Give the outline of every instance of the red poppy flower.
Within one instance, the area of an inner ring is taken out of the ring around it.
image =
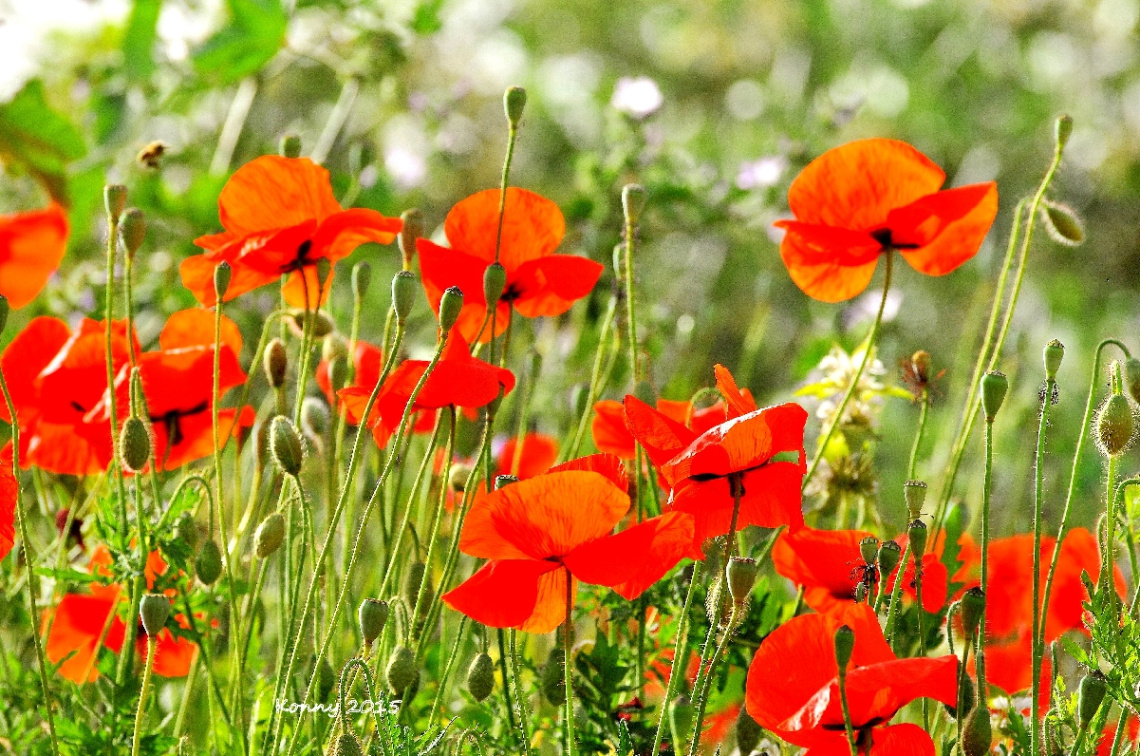
[[[499,258],[506,273],[506,285],[496,307],[495,336],[505,329],[513,309],[525,317],[555,316],[566,312],[574,302],[590,293],[601,274],[604,266],[582,256],[553,254],[565,234],[565,221],[557,205],[548,199],[527,190],[512,187],[507,189]],[[464,292],[464,304],[457,324],[466,341],[487,341],[492,337],[490,324],[480,332],[487,312],[483,286],[484,270],[494,262],[499,223],[500,190],[490,189],[471,195],[455,205],[445,219],[444,230],[451,248],[442,247],[424,238],[417,240],[423,282],[429,302],[437,314],[444,289],[456,285]]]
[[[375,387],[382,372],[384,363],[383,355],[380,348],[361,340],[357,340],[353,353],[353,379],[350,387],[366,388],[369,392]],[[336,406],[336,397],[333,393],[329,373],[329,362],[321,360],[315,372],[315,380],[331,406]]]
[[[548,472],[477,497],[470,510],[460,537],[460,551],[490,560],[468,580],[442,597],[449,606],[488,626],[517,628],[534,633],[547,633],[565,621],[568,579],[573,592],[578,581],[610,587],[627,599],[636,598],[680,560],[692,539],[692,519],[681,513],[666,514],[611,534],[630,509],[626,472],[618,459],[609,455],[595,455],[556,466]]]
[[[694,558],[704,540],[728,533],[734,506],[730,478],[735,478],[743,488],[737,528],[755,525],[766,527],[788,526],[794,531],[803,526],[800,486],[807,465],[802,440],[808,413],[794,402],[758,410],[753,400],[739,391],[730,373],[720,365],[716,366],[718,385],[727,402],[729,419],[699,435],[629,394],[625,400],[626,421],[632,434],[640,442],[670,488],[669,510],[688,512],[695,517]]]
[[[288,274],[284,296],[291,305],[313,307],[327,298],[333,273],[319,292],[316,264],[322,258],[334,264],[365,242],[390,243],[401,228],[401,221],[368,209],[343,209],[334,197],[327,170],[308,159],[268,155],[257,158],[238,169],[227,182],[219,197],[219,216],[225,232],[197,238],[194,243],[207,252],[185,259],[180,266],[183,283],[203,305],[213,306],[215,298],[213,278],[215,267],[224,260],[232,266],[232,278],[224,299],[229,300]]]
[[[413,410],[436,410],[450,406],[473,408],[482,407],[513,389],[516,380],[509,370],[495,366],[471,355],[467,343],[455,327],[449,336],[441,358],[417,397]],[[383,447],[398,428],[401,417],[414,390],[430,363],[425,360],[407,360],[393,370],[383,385],[368,422],[377,444]],[[338,394],[345,405],[349,418],[358,424],[375,384],[371,387],[360,386],[343,389]]]
[[[808,748],[805,756],[845,756],[849,753],[838,687],[838,668],[834,647],[835,630],[846,624],[855,634],[854,652],[846,676],[846,689],[852,723],[859,743],[870,756],[897,756],[901,754],[935,754],[930,736],[922,728],[912,724],[886,725],[899,709],[917,698],[931,698],[951,706],[956,703],[958,660],[956,656],[898,659],[888,646],[873,610],[862,604],[849,606],[841,617],[815,614],[796,616],[764,638],[749,669],[746,687],[746,708],[756,722],[790,743]]]
[[[904,142],[887,139],[868,139],[852,142],[830,150],[811,162],[790,185],[788,203],[795,218],[774,223],[787,231],[781,245],[781,256],[794,282],[808,295],[821,301],[836,302],[852,298],[867,288],[881,254],[896,249],[914,269],[934,277],[949,273],[976,254],[997,213],[997,184],[990,182],[940,191],[946,177],[943,171],[920,152]]]
[[[7,556],[14,544],[15,534],[14,528],[18,483],[12,470],[12,450],[10,445],[0,451],[0,560]]]
[[[1140,719],[1133,715],[1128,717],[1126,725],[1127,729],[1124,741],[1124,747],[1119,753],[1127,753],[1130,746],[1135,746],[1140,736]],[[1105,728],[1097,747],[1097,756],[1110,756],[1112,748],[1112,743],[1115,738],[1120,721]]]
[[[859,544],[869,533],[857,530],[818,530],[806,527],[795,533],[782,533],[772,549],[772,560],[777,573],[804,587],[804,602],[815,611],[825,614],[841,613],[854,602],[856,587],[862,577],[862,561]],[[940,554],[932,551],[923,556],[923,604],[925,611],[937,613],[946,603],[948,588],[947,570],[940,560]],[[909,558],[903,577],[903,593],[916,598],[913,560]],[[887,579],[885,591],[892,591],[899,571],[897,567]],[[905,546],[905,538],[895,539]]]
[[[543,433],[528,433],[523,438],[521,454],[519,450],[518,437],[511,436],[495,458],[496,466],[495,475],[515,475],[520,481],[542,474],[551,468],[558,459],[558,439]],[[519,467],[515,468],[515,455],[519,457]]]
[[[0,294],[6,297],[10,307],[17,309],[25,306],[35,298],[58,267],[66,249],[68,233],[68,223],[65,210],[53,201],[46,209],[0,216]]]
[[[599,451],[614,454],[623,459],[634,459],[636,451],[635,441],[626,424],[623,403],[612,400],[601,400],[594,405],[595,414],[591,426],[593,440]],[[687,427],[698,435],[727,420],[727,407],[722,400],[707,408],[693,408],[691,402],[659,399],[656,404],[657,410],[667,417]],[[744,395],[751,398],[750,392],[745,388]]]

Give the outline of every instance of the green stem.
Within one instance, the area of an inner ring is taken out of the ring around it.
[[[572,645],[573,629],[573,593],[574,579],[567,569],[565,573],[566,591],[566,602],[565,606],[566,614],[563,631],[564,670],[565,692],[565,722],[566,752],[567,756],[574,756],[576,745],[573,711],[573,685],[572,681],[573,673]]]
[[[920,415],[917,430],[909,458],[907,480],[914,480],[916,477],[916,470],[920,446],[922,442],[927,421],[930,402],[929,391],[924,391],[921,401]]]
[[[992,491],[993,435],[993,422],[987,421],[985,425],[985,467],[983,487],[981,560],[981,573],[980,586],[984,596],[988,596],[988,570],[990,534],[990,522]],[[980,643],[977,652],[978,679],[979,685],[979,701],[988,701],[988,692],[984,675],[984,643]],[[983,611],[979,623],[979,636],[984,639],[986,631],[986,612]]]
[[[462,614],[456,636],[442,674],[439,681],[436,694],[429,717],[429,726],[433,725],[436,717],[442,710],[444,697],[446,693],[451,672],[460,652],[467,628],[468,617]]]
[[[561,461],[577,457],[593,412],[593,406],[601,390],[604,376],[608,376],[609,371],[603,371],[607,340],[610,336],[617,310],[617,297],[611,297],[599,329],[598,346],[596,351],[584,410],[578,421],[572,442],[564,446],[565,451]],[[621,338],[615,331],[613,335],[615,341]],[[615,345],[615,354],[618,345]]]
[[[846,682],[847,672],[846,667],[840,667],[838,675],[838,684],[846,734],[851,756],[857,756],[857,749],[855,735],[850,712],[846,687]]]
[[[890,594],[890,601],[888,605],[888,612],[884,629],[884,636],[890,642],[894,631],[896,618],[901,611],[900,607],[901,603],[902,584],[903,582],[901,573],[896,578]],[[909,540],[901,557],[900,564],[905,565],[912,554]],[[875,607],[876,614],[880,608],[878,600]]]
[[[131,755],[138,756],[141,741],[142,725],[151,682],[156,648],[156,639],[148,635],[147,644],[147,656],[141,688],[138,707],[135,720]]]
[[[1051,377],[1046,379],[1039,421],[1035,462],[1034,512],[1033,589],[1032,648],[1032,674],[1031,735],[1031,753],[1035,754],[1039,752],[1040,728],[1040,675],[1043,653],[1042,630],[1042,619],[1040,599],[1040,553],[1043,506],[1043,473],[1046,433],[1049,412],[1056,383]]]
[[[716,668],[720,660],[723,656],[737,624],[741,605],[734,602],[728,621],[721,639],[711,659],[700,690],[697,705],[697,711],[689,756],[696,756],[702,737],[703,724],[709,695]]]
[[[655,735],[650,754],[659,754],[663,735],[666,724],[668,708],[675,696],[678,680],[684,673],[685,658],[688,654],[688,638],[690,627],[690,611],[702,563],[696,560],[693,564],[693,571],[680,617],[677,623],[677,634],[674,649],[674,654],[670,669],[670,673]]]
[[[524,756],[530,756],[530,742],[531,738],[524,706],[524,696],[518,663],[517,640],[517,630],[511,627],[507,632],[509,669],[511,676],[511,683],[515,689],[514,701],[518,709],[519,730]]]

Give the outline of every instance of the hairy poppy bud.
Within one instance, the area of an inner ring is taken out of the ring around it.
[[[1082,244],[1085,238],[1085,231],[1082,223],[1075,210],[1064,204],[1047,200],[1043,200],[1041,213],[1046,231],[1052,239],[1062,245],[1074,247]]]
[[[121,215],[120,224],[122,240],[128,254],[133,257],[142,246],[146,231],[146,223],[144,213],[137,208],[129,208]]]
[[[840,675],[845,675],[849,663],[852,655],[855,641],[855,635],[853,629],[846,625],[843,625],[836,630],[834,638],[834,643],[836,659]]]
[[[963,624],[967,637],[973,637],[977,632],[980,623],[985,611],[986,601],[985,595],[980,587],[975,587],[966,591],[961,600],[961,614]]]
[[[405,270],[409,269],[416,252],[416,241],[425,235],[426,227],[422,212],[415,208],[409,208],[401,214],[402,226],[398,236],[398,244],[403,258]]]
[[[322,340],[321,357],[323,361],[330,362],[336,357],[345,358],[348,356],[348,344],[344,337],[336,333],[331,333]]]
[[[506,272],[504,267],[498,262],[493,262],[485,269],[483,277],[483,285],[484,299],[488,307],[493,307],[500,299],[505,289],[506,283]]]
[[[889,576],[899,564],[902,556],[902,550],[898,543],[893,540],[887,540],[881,544],[877,555],[878,565],[880,572],[883,576]]]
[[[138,473],[144,468],[149,458],[151,450],[151,439],[149,430],[146,423],[139,417],[132,415],[127,418],[123,424],[119,441],[119,459],[126,470],[132,473]]]
[[[272,418],[265,418],[257,423],[254,433],[255,435],[255,456],[258,469],[263,469],[268,462],[270,450],[270,433],[272,422]]]
[[[403,598],[409,610],[415,607],[420,590],[425,578],[426,570],[426,566],[424,562],[418,560],[411,563],[405,576],[403,588]]]
[[[254,539],[255,551],[258,558],[264,559],[275,553],[284,540],[286,525],[284,516],[279,512],[273,512],[266,517],[257,528]]]
[[[1131,396],[1134,402],[1140,404],[1140,359],[1134,358],[1128,358],[1123,365],[1123,376],[1124,388]]]
[[[335,671],[327,659],[322,659],[319,665],[316,665],[316,658],[314,654],[309,668],[315,673],[316,681],[316,696],[318,701],[322,703],[327,702],[337,680]]]
[[[1057,373],[1062,362],[1064,354],[1064,346],[1059,340],[1053,339],[1043,348],[1043,360],[1047,381],[1055,381]]]
[[[285,474],[295,477],[300,473],[304,455],[301,440],[293,423],[288,419],[282,416],[278,416],[273,419],[270,436],[270,450],[277,465]]]
[[[984,756],[989,753],[993,740],[990,713],[985,705],[976,705],[967,718],[964,725],[962,737],[962,749],[965,756]]]
[[[556,645],[550,652],[540,671],[540,689],[544,697],[552,704],[559,704],[565,702],[564,669],[564,658],[561,650]]]
[[[647,192],[643,186],[636,184],[628,184],[623,187],[621,198],[624,218],[627,224],[634,225],[638,223],[641,215],[647,203]]]
[[[372,271],[370,263],[366,261],[360,261],[355,264],[352,270],[351,279],[353,293],[356,300],[362,300],[365,296],[368,290],[371,280]]]
[[[682,744],[688,742],[695,720],[696,711],[690,699],[684,695],[677,695],[669,705],[669,724],[674,744]],[[680,751],[679,745],[675,750]]]
[[[439,327],[445,333],[449,332],[457,320],[462,309],[464,298],[462,290],[457,287],[453,286],[446,289],[442,295],[439,306]]]
[[[394,277],[392,283],[392,297],[393,307],[398,322],[403,323],[411,312],[415,301],[418,288],[415,275],[409,271],[400,271]]]
[[[386,675],[389,686],[393,692],[399,694],[411,685],[417,676],[417,672],[414,654],[406,645],[400,644],[394,648],[389,658],[386,670]]]
[[[928,531],[924,522],[917,518],[908,524],[908,539],[912,553],[916,561],[920,561],[924,556],[926,552]]]
[[[468,482],[472,474],[473,470],[469,465],[458,463],[453,463],[449,472],[448,485],[451,490],[458,493],[465,491]]]
[[[147,593],[141,598],[139,609],[142,623],[147,635],[153,638],[162,630],[171,612],[171,605],[169,600],[165,595],[158,593]]]
[[[328,431],[330,420],[330,414],[328,406],[323,400],[316,397],[307,397],[302,401],[301,416],[301,422],[303,431],[312,437],[319,438],[324,436]]]
[[[279,152],[281,156],[289,158],[299,158],[302,147],[301,139],[298,135],[289,133],[282,136],[279,143]]]
[[[10,306],[6,297],[0,294],[0,333],[5,329],[8,316],[10,312]]]
[[[361,603],[358,612],[358,622],[365,645],[370,646],[379,638],[386,624],[389,613],[389,605],[384,601],[372,598],[366,598]]]
[[[1081,727],[1087,727],[1100,707],[1106,693],[1106,678],[1099,670],[1095,670],[1083,677],[1079,684],[1078,707],[1078,720]]]
[[[117,222],[125,209],[127,200],[127,188],[122,185],[105,185],[104,190],[105,210],[113,223]]]
[[[985,419],[989,423],[993,422],[1005,399],[1008,389],[1008,380],[1005,374],[997,371],[986,372],[981,381],[980,385],[981,389],[982,406]]]
[[[487,698],[493,692],[494,684],[494,669],[491,657],[486,652],[481,652],[474,657],[467,671],[467,688],[476,701],[481,702]]]
[[[279,338],[274,337],[266,346],[263,358],[263,368],[270,386],[275,389],[281,388],[284,384],[288,367],[288,357],[284,342]]]
[[[199,536],[198,527],[192,515],[188,512],[185,512],[176,520],[173,531],[174,538],[180,542],[189,552],[195,551],[199,541]]]
[[[1135,421],[1128,400],[1121,394],[1111,394],[1098,411],[1095,424],[1096,440],[1101,452],[1109,457],[1116,457],[1123,453],[1131,444],[1135,431]]]
[[[220,576],[223,568],[221,551],[216,541],[210,539],[203,543],[195,562],[195,570],[198,580],[205,585],[212,585]]]
[[[758,563],[753,559],[735,556],[730,559],[726,569],[726,576],[730,595],[736,605],[742,605],[748,598],[755,583],[759,568]]]
[[[523,87],[513,86],[505,90],[504,99],[504,108],[507,119],[512,130],[517,128],[523,114],[527,99],[526,91]]]
[[[909,480],[904,485],[904,498],[909,515],[913,519],[917,519],[921,513],[924,506],[928,488],[925,482],[914,480]]]
[[[958,689],[956,698],[957,702],[956,706],[945,705],[945,709],[951,718],[957,719],[959,710],[965,714],[973,710],[976,699],[976,693],[973,682],[968,676],[962,678]]]
[[[328,374],[330,386],[334,393],[339,391],[347,385],[349,377],[348,363],[346,358],[338,356],[329,361],[328,368]]]
[[[357,737],[353,732],[346,730],[335,739],[332,746],[329,750],[329,756],[363,756],[364,753],[362,745]]]
[[[214,286],[216,297],[219,301],[224,300],[225,295],[228,290],[232,277],[232,268],[228,262],[222,261],[214,268]]]
[[[859,546],[860,550],[860,554],[864,562],[869,563],[875,563],[879,548],[879,540],[873,536],[866,536],[861,541]]]
[[[519,478],[512,475],[496,475],[494,483],[494,489],[498,490],[512,484],[519,482]]]
[[[745,707],[741,706],[735,726],[736,734],[736,742],[741,755],[746,756],[756,750],[763,734],[763,728],[750,716]]]
[[[1073,122],[1072,117],[1067,114],[1062,114],[1055,120],[1055,136],[1056,146],[1058,150],[1063,150],[1067,143],[1071,135],[1073,127]]]
[[[336,330],[336,323],[326,310],[307,311],[298,308],[289,311],[285,317],[285,322],[291,332],[299,339],[303,339],[305,335],[306,322],[308,322],[311,335],[314,339],[321,339],[328,335]]]

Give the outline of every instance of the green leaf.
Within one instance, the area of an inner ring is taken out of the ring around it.
[[[950,507],[946,513],[943,524],[945,535],[941,561],[946,567],[949,574],[953,575],[958,571],[960,546],[958,542],[963,530],[964,520],[964,507],[956,505]],[[955,585],[951,588],[956,590]]]
[[[0,156],[5,162],[19,166],[42,182],[54,199],[68,205],[67,177],[66,168],[69,163],[85,156],[86,150],[82,134],[67,118],[50,108],[45,99],[43,85],[39,80],[32,80],[9,102],[0,107]]]
[[[232,83],[256,72],[277,53],[283,41],[288,19],[278,0],[228,0],[231,22],[205,43],[194,55],[194,64],[198,72],[218,84]]]
[[[129,79],[134,81],[148,79],[154,69],[153,51],[157,34],[157,25],[161,10],[163,0],[134,0],[134,4],[129,18],[122,46],[126,71]]]

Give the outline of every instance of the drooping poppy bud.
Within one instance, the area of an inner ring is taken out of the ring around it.
[[[1046,231],[1052,239],[1062,245],[1074,247],[1082,244],[1085,238],[1085,231],[1082,223],[1075,210],[1065,204],[1045,199],[1042,203],[1042,217]]]
[[[967,637],[971,638],[975,636],[985,611],[986,600],[985,595],[980,587],[975,587],[966,591],[961,600],[961,612],[963,624]]]
[[[484,300],[490,306],[499,301],[505,289],[507,275],[504,267],[499,262],[493,262],[484,270],[483,283]]]
[[[279,154],[284,157],[291,158],[298,158],[301,152],[302,144],[300,136],[295,134],[290,133],[282,136],[279,143]]]
[[[106,212],[113,224],[118,222],[126,206],[128,189],[122,185],[106,185],[104,188],[104,199]]]
[[[1116,457],[1123,453],[1131,444],[1135,433],[1135,421],[1129,401],[1121,394],[1111,394],[1097,413],[1095,428],[1097,445],[1107,457]]]
[[[299,474],[302,466],[304,454],[302,443],[295,427],[290,420],[282,416],[276,416],[272,422],[270,437],[270,448],[272,456],[281,471],[290,476],[295,477]]]
[[[877,556],[880,573],[885,576],[890,575],[898,565],[901,560],[902,554],[902,550],[898,543],[892,540],[887,540],[881,544]]]
[[[981,384],[982,406],[985,419],[989,423],[993,422],[1005,399],[1008,389],[1008,380],[1005,374],[997,371],[989,371],[982,377]]]
[[[923,506],[924,506],[928,488],[925,482],[914,480],[909,480],[904,485],[904,498],[907,509],[911,519],[916,519],[921,515]]]
[[[392,297],[393,307],[398,322],[403,323],[410,313],[416,299],[417,285],[415,275],[409,271],[400,271],[394,277],[392,283]]]
[[[288,357],[284,342],[280,338],[274,337],[266,346],[263,358],[263,368],[269,384],[273,389],[279,389],[284,385],[288,366]]]
[[[460,463],[453,463],[449,471],[448,484],[450,490],[459,493],[465,491],[468,482],[472,474],[473,470],[470,466]]]
[[[258,527],[254,537],[255,552],[258,558],[264,559],[275,553],[284,540],[286,525],[284,516],[279,512],[273,512],[262,521]]]
[[[220,301],[224,298],[232,279],[232,268],[228,262],[222,261],[214,268],[214,286],[216,297]]]
[[[507,119],[512,130],[516,129],[520,121],[523,114],[527,99],[526,89],[518,86],[513,86],[506,89],[504,96],[504,108]]]
[[[1056,377],[1064,356],[1064,346],[1059,340],[1053,339],[1043,348],[1043,360],[1047,381],[1055,381]]]
[[[426,577],[426,564],[418,560],[409,565],[408,571],[405,576],[403,588],[403,598],[409,610],[415,607]]]
[[[316,692],[317,700],[322,703],[327,702],[337,680],[336,673],[327,659],[321,659],[319,665],[316,665],[316,656],[314,655],[310,664],[311,671],[315,673],[316,681]]]
[[[348,363],[345,357],[335,357],[329,361],[328,371],[330,386],[335,393],[346,386],[348,382]]]
[[[139,417],[132,415],[124,421],[119,441],[119,459],[126,470],[132,473],[139,473],[145,466],[149,458],[151,450],[151,439],[149,430],[146,423]]]
[[[369,288],[371,279],[372,271],[369,261],[361,261],[356,263],[353,267],[351,275],[351,281],[353,293],[356,300],[363,300]]]
[[[734,603],[739,606],[747,600],[755,583],[759,569],[759,565],[754,559],[734,556],[730,559],[726,569],[726,575],[729,593]]]
[[[909,523],[908,528],[908,540],[916,562],[920,561],[925,556],[927,544],[928,529],[924,522],[917,518]]]
[[[506,486],[519,482],[519,478],[512,475],[496,475],[494,483],[494,489],[498,490]]]
[[[303,309],[298,308],[289,311],[285,317],[285,322],[291,332],[299,339],[304,339],[306,335],[305,331],[307,322],[312,337],[320,340],[336,330],[336,323],[326,310],[312,310],[307,312]]]
[[[1067,114],[1062,114],[1055,120],[1055,139],[1057,150],[1063,150],[1067,143],[1072,133],[1073,127],[1073,120],[1071,116]]]
[[[1106,678],[1099,670],[1095,670],[1083,677],[1079,684],[1078,705],[1078,721],[1081,727],[1087,727],[1100,707],[1106,693]]]
[[[976,699],[976,691],[972,680],[967,676],[960,681],[957,693],[958,706],[945,705],[945,709],[950,717],[956,720],[958,717],[958,711],[960,710],[965,713],[972,711],[974,707]]]
[[[842,625],[835,631],[834,642],[836,659],[840,675],[845,675],[849,663],[853,652],[855,640],[855,635],[853,629],[846,625]]]
[[[1123,365],[1123,381],[1125,390],[1130,394],[1134,402],[1140,404],[1140,359],[1134,358],[1128,358]]]
[[[962,737],[963,752],[965,756],[984,756],[989,753],[993,738],[989,712],[985,705],[978,704],[969,714],[964,725]]]
[[[740,754],[746,756],[756,750],[763,735],[764,730],[751,716],[747,711],[746,707],[742,706],[735,725],[736,741]]]
[[[223,567],[221,550],[217,543],[211,538],[203,543],[195,562],[195,569],[198,580],[205,585],[212,585],[220,577]]]
[[[476,701],[481,702],[487,698],[493,692],[494,684],[494,669],[491,657],[486,652],[480,652],[473,659],[468,669],[466,682],[469,691]]]
[[[174,538],[178,541],[185,547],[187,551],[193,553],[196,549],[199,542],[199,533],[197,523],[195,522],[192,514],[188,512],[184,512],[175,522],[173,532]]]
[[[388,619],[389,609],[387,602],[373,598],[367,598],[362,601],[358,611],[358,620],[363,640],[366,646],[371,646],[380,636]]]
[[[316,397],[307,397],[302,401],[301,416],[301,425],[305,433],[314,438],[321,438],[328,432],[330,420],[330,414],[328,406],[323,400]]]
[[[393,649],[386,668],[386,675],[389,687],[393,692],[398,694],[410,687],[417,677],[416,664],[414,654],[406,645],[400,644]]]
[[[675,744],[683,744],[689,741],[695,720],[695,708],[689,698],[684,695],[677,695],[669,705],[669,721],[672,738]],[[674,750],[680,752],[680,746],[678,745]]]
[[[864,562],[871,564],[875,563],[879,549],[879,540],[873,536],[868,535],[862,539],[859,546],[860,550],[860,554]]]
[[[339,735],[335,740],[332,748],[329,749],[330,756],[363,756],[363,748],[361,742],[353,732],[347,730]]]
[[[453,286],[448,288],[443,292],[439,307],[439,327],[445,333],[449,332],[457,320],[462,309],[464,298],[462,290],[457,287]]]
[[[404,262],[404,269],[408,270],[415,255],[416,247],[416,240],[424,236],[426,228],[422,212],[416,208],[409,208],[401,214],[402,226],[397,238]]]
[[[158,593],[147,593],[140,599],[139,613],[145,632],[149,637],[154,638],[163,629],[171,612],[171,605],[169,600],[165,595]]]
[[[641,215],[647,203],[647,192],[643,186],[636,184],[628,184],[623,187],[622,194],[622,205],[624,218],[627,224],[632,225],[636,225],[639,221]]]
[[[266,418],[258,422],[254,432],[255,438],[255,460],[259,470],[263,470],[269,461],[270,447],[270,434],[272,423],[272,418]]]
[[[129,208],[122,215],[120,221],[121,237],[127,252],[132,258],[142,246],[146,231],[146,223],[144,214],[139,208]]]

